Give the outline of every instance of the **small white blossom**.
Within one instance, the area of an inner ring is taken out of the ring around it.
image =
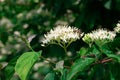
[[[107,29],[97,29],[99,30],[95,30],[90,33],[85,34],[83,38],[82,37],[83,41],[84,41],[89,44],[89,43],[96,42],[102,44],[108,43],[109,42],[114,40],[112,39],[114,39],[116,35],[115,32],[106,30]]]
[[[16,31],[15,30],[14,35],[19,36],[20,36],[20,32],[18,31]]]
[[[114,30],[116,33],[120,33],[120,22],[119,24],[118,22],[117,27],[114,28]]]
[[[4,2],[4,0],[0,0],[0,2]]]
[[[63,60],[56,63],[56,67],[55,70],[60,70],[64,68],[64,61]]]
[[[50,33],[49,31],[48,33],[44,35],[44,39],[42,41],[43,44],[41,45],[52,44],[58,44],[65,45],[66,43],[70,43],[76,41],[78,38],[79,40],[81,36],[80,32],[81,33],[79,29],[75,27],[65,26],[58,25],[58,26],[51,30],[50,29]]]

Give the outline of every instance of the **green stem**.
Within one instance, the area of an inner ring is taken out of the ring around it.
[[[67,54],[67,47],[64,43],[62,46],[62,44],[58,42],[58,45],[62,47],[64,49],[66,56]]]
[[[25,38],[21,36],[17,36],[19,37],[24,41],[28,48],[34,52],[35,52],[31,46],[30,45],[29,41]]]
[[[34,52],[35,52],[32,47],[31,47],[29,42],[25,45],[27,45],[29,49],[30,49]]]
[[[68,47],[72,42],[72,41],[68,43],[66,47]]]
[[[64,46],[63,48],[65,52],[64,57],[64,61],[66,59],[67,55],[67,47]]]
[[[65,52],[65,55],[67,55],[67,47],[64,46],[63,48]]]

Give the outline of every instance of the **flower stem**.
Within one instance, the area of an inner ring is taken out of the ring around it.
[[[34,52],[35,52],[31,46],[29,41],[24,37],[20,36],[17,36],[20,38],[24,41],[27,47]]]
[[[66,55],[67,55],[67,47],[63,47]]]

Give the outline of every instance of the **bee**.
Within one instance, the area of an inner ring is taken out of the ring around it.
[[[80,29],[72,31],[76,33],[77,31],[77,33],[81,33],[81,30]]]
[[[75,33],[78,33],[80,38],[81,37],[82,37],[84,33],[81,33],[83,32],[79,29],[77,30],[72,31]]]

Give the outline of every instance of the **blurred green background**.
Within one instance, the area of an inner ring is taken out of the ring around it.
[[[120,0],[0,0],[0,64],[1,68],[0,73],[0,80],[4,80],[6,76],[7,70],[8,72],[11,68],[13,71],[11,74],[14,73],[14,67],[17,58],[23,53],[27,51],[30,51],[25,44],[19,37],[15,36],[15,34],[19,34],[24,37],[25,37],[29,40],[31,45],[35,51],[39,51],[41,50],[43,51],[42,55],[51,60],[56,61],[56,60],[61,58],[64,53],[64,52],[61,47],[59,47],[55,45],[51,45],[46,47],[42,47],[41,44],[41,39],[45,33],[47,33],[49,30],[57,25],[68,25],[78,27],[82,31],[86,33],[97,28],[106,28],[110,30],[112,30],[116,25],[120,19]],[[49,63],[48,65],[47,62],[43,62],[40,60],[41,62],[38,62],[34,67],[29,80],[43,80],[44,76],[50,71]],[[85,46],[87,45],[80,40],[71,45],[68,49],[68,50],[73,56],[76,55],[76,51],[79,51],[80,47]],[[13,78],[10,80],[19,80],[18,76],[16,76],[16,72],[13,76],[8,76]],[[10,68],[6,69],[4,69],[8,63],[9,61]]]

